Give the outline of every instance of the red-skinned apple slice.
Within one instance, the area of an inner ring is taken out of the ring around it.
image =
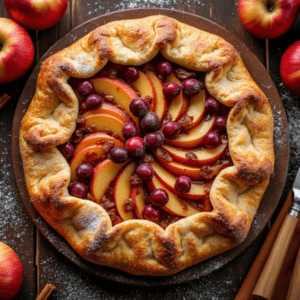
[[[166,144],[181,148],[188,149],[196,148],[201,144],[203,140],[205,135],[210,131],[211,131],[214,125],[215,118],[215,114],[207,120],[203,121],[193,128],[186,134],[187,133],[184,133],[180,135],[176,138],[171,140],[165,139]]]
[[[146,70],[145,73],[151,81],[155,90],[156,96],[156,104],[155,111],[162,122],[167,112],[168,108],[167,100],[166,99],[162,91],[163,85],[162,81],[151,71],[150,70]]]
[[[150,191],[154,190],[155,189],[163,189],[167,192],[169,196],[169,200],[167,204],[160,208],[167,212],[180,217],[187,217],[195,214],[200,212],[200,211],[196,209],[188,203],[187,202],[183,202],[177,195],[168,189],[154,176],[152,180],[147,182],[147,185]]]
[[[131,197],[135,203],[135,207],[134,209],[136,216],[140,219],[144,219],[142,214],[144,209],[146,205],[144,201],[144,197],[146,194],[145,188],[141,185],[139,186],[133,186],[131,192]]]
[[[124,221],[136,218],[135,213],[131,211],[126,212],[124,209],[125,203],[127,199],[131,197],[131,189],[130,178],[133,174],[135,171],[137,167],[137,163],[136,162],[132,162],[123,168],[123,169],[119,174],[114,185],[113,194],[113,198],[116,205],[116,208],[120,217]]]
[[[171,190],[174,193],[179,195],[174,188],[177,177],[172,174],[166,170],[156,162],[151,163],[155,173],[155,175],[154,176],[167,188]],[[193,183],[192,182],[190,191],[182,196],[185,198],[193,200],[197,200],[201,199],[205,196],[206,192],[205,194],[204,184]]]

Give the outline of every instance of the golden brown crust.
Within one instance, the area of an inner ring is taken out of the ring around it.
[[[20,144],[27,186],[33,204],[46,221],[63,236],[76,252],[89,261],[98,264],[110,266],[138,275],[164,276],[172,274],[232,248],[245,239],[263,194],[267,186],[274,164],[273,141],[273,121],[271,109],[267,99],[249,75],[237,51],[229,44],[219,37],[164,16],[152,16],[141,20],[128,20],[112,22],[98,28],[72,45],[48,58],[44,63],[38,77],[36,93],[28,110],[21,123]],[[229,140],[229,147],[234,165],[223,170],[214,180],[210,194],[213,211],[200,213],[180,220],[164,229],[154,223],[144,220],[130,220],[112,227],[110,218],[102,207],[90,201],[76,198],[69,195],[70,170],[69,166],[56,147],[66,142],[73,133],[78,112],[78,101],[74,92],[67,82],[70,77],[87,78],[92,76],[104,67],[108,60],[114,63],[140,65],[150,61],[159,51],[169,60],[192,70],[206,72],[206,86],[210,94],[223,104],[232,107],[228,120],[227,129]]]

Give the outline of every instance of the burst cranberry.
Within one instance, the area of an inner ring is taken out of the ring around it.
[[[108,158],[115,163],[120,164],[120,163],[124,163],[127,159],[128,158],[128,154],[126,150],[127,149],[125,149],[121,147],[115,147],[111,149]]]
[[[87,192],[87,188],[85,184],[80,182],[73,182],[69,187],[69,191],[72,196],[80,198],[84,198],[86,196]]]
[[[148,181],[152,179],[154,174],[154,171],[151,165],[147,163],[142,163],[144,164],[139,165],[137,169],[136,170],[137,175],[144,181]]]
[[[86,106],[88,110],[92,110],[98,108],[102,104],[102,100],[101,96],[96,94],[91,94],[93,95],[88,96],[85,101]]]
[[[137,128],[134,123],[130,122],[129,122],[125,124],[122,129],[122,134],[126,140],[127,139],[128,139],[137,135]]]
[[[59,147],[59,149],[62,154],[65,158],[67,160],[68,160],[73,156],[74,152],[74,146],[69,142],[68,142],[64,144]]]
[[[178,177],[175,183],[175,189],[178,193],[183,194],[188,193],[190,191],[191,187],[191,179],[188,177],[184,175],[182,175]]]
[[[191,78],[188,79],[184,80],[181,85],[182,90],[185,95],[189,97],[193,96],[197,94],[201,91],[202,87],[201,81]]]
[[[123,71],[123,73],[125,78],[128,82],[132,82],[136,81],[139,77],[138,69],[135,67],[126,67]]]
[[[146,134],[144,138],[145,146],[150,149],[155,149],[163,145],[164,141],[164,136],[159,132],[154,132]]]
[[[76,174],[79,178],[83,179],[87,179],[91,177],[93,174],[93,166],[91,164],[87,163],[84,163],[80,165],[76,168]]]
[[[145,130],[144,131],[148,132],[152,132],[158,129],[160,125],[160,120],[158,116],[155,112],[150,112],[145,115],[146,116],[142,119],[141,123],[141,127]]]
[[[169,199],[169,196],[167,192],[163,189],[156,189],[152,191],[150,195],[150,201],[153,205],[158,206],[164,206],[168,203]]]
[[[162,129],[163,133],[167,139],[173,139],[177,137],[179,135],[180,131],[180,126],[177,122],[173,121],[172,121],[164,124]]]
[[[219,134],[215,132],[208,132],[205,136],[203,142],[206,148],[214,148],[221,144],[221,139]]]
[[[149,104],[146,99],[139,97],[132,100],[129,105],[129,108],[132,114],[137,117],[142,118],[145,116],[149,109]]]
[[[95,93],[93,85],[91,81],[87,80],[82,82],[78,85],[78,92],[81,97],[86,97]]]
[[[210,97],[206,100],[205,105],[206,112],[207,111],[213,113],[213,112],[217,112],[219,108],[219,104],[217,100],[211,97]]]
[[[139,137],[131,137],[126,143],[126,148],[130,156],[138,158],[143,156],[145,152],[145,147],[143,139]]]
[[[172,71],[172,67],[170,63],[166,61],[163,61],[159,63],[156,67],[156,69],[157,73],[163,76],[165,76],[170,75]]]
[[[174,98],[179,95],[180,91],[181,91],[180,87],[177,83],[173,82],[167,82],[169,83],[165,83],[163,87],[163,93],[164,95],[168,100]]]
[[[226,118],[222,116],[218,116],[215,120],[215,127],[218,131],[222,132],[226,131]]]
[[[158,222],[160,217],[160,210],[152,205],[150,204],[146,206],[145,207],[142,214],[144,219],[155,222]]]

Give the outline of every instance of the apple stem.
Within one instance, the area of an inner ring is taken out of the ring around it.
[[[274,1],[272,0],[268,0],[266,5],[269,12],[272,12],[274,8]]]

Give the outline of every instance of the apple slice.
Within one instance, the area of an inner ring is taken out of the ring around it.
[[[154,176],[151,181],[147,181],[147,185],[150,191],[154,190],[155,189],[163,189],[167,192],[169,196],[169,200],[167,204],[160,208],[167,212],[180,217],[187,217],[195,214],[200,212],[200,211],[196,209],[188,203],[185,201],[183,202],[180,197],[179,197],[174,193],[168,189]]]
[[[109,187],[112,181],[115,180],[122,168],[127,164],[128,164],[128,161],[122,164],[118,164],[114,163],[109,159],[107,159],[100,163],[94,170],[94,172],[90,182],[90,191],[91,193],[94,197],[97,202],[102,198]]]
[[[207,120],[202,121],[202,122],[193,128],[187,133],[184,133],[180,135],[176,138],[171,140],[165,139],[165,143],[173,146],[186,149],[190,149],[198,147],[202,142],[204,138],[205,135],[210,131],[211,131],[214,125],[215,118],[215,114]]]
[[[151,81],[155,90],[156,96],[156,104],[155,111],[162,122],[167,112],[168,108],[168,104],[166,99],[163,93],[163,84],[161,80],[151,71],[150,70],[146,70],[145,73]]]
[[[149,110],[150,111],[152,112],[155,111],[156,103],[156,93],[152,82],[147,75],[143,72],[139,70],[138,69],[139,77],[135,82],[131,83],[134,87],[140,94],[141,97],[145,98],[148,96],[150,96],[152,100],[151,99]]]
[[[221,157],[224,152],[225,152],[227,145],[227,141],[224,143],[219,145],[218,147],[211,149],[204,148],[196,150],[190,151],[186,151],[167,145],[163,145],[161,148],[169,153],[170,156],[175,160],[184,164],[192,166],[201,166],[210,163],[214,162]],[[187,157],[189,153],[196,155],[197,158],[193,159]]]
[[[172,121],[177,121],[186,113],[189,103],[188,98],[184,95],[182,91],[181,91],[179,95],[171,100],[169,104],[168,112],[172,117]],[[172,73],[166,78],[166,82],[174,82],[178,84],[179,86],[181,85],[181,81]]]
[[[120,141],[117,139],[105,133],[99,132],[95,133],[94,133],[87,136],[77,145],[74,152],[74,156],[81,150],[84,148],[95,145],[101,145],[106,142],[113,142],[115,146],[125,148],[125,144]]]
[[[155,173],[154,175],[165,187],[169,189],[174,193],[179,195],[174,188],[177,177],[172,174],[166,170],[156,162],[154,162],[151,164],[153,168]],[[205,191],[204,186],[203,184],[192,183],[191,188],[189,192],[183,195],[183,197],[188,199],[197,200],[201,199],[206,195]]]
[[[113,198],[116,205],[116,208],[122,220],[124,221],[137,218],[136,217],[133,211],[125,211],[124,206],[127,199],[131,197],[131,189],[130,178],[133,174],[135,171],[137,167],[137,163],[133,161],[123,168],[123,169],[119,174],[114,185],[113,194]]]
[[[140,219],[144,219],[142,214],[144,209],[146,205],[144,201],[144,198],[146,194],[146,192],[145,188],[141,185],[139,186],[133,186],[131,192],[131,197],[135,203],[135,207],[134,209],[136,216]]]

